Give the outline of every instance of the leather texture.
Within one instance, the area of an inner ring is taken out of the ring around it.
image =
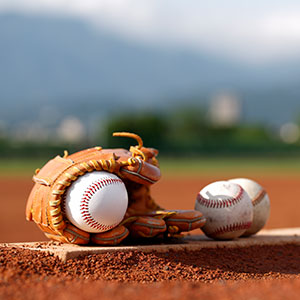
[[[103,149],[99,147],[91,148],[69,155],[66,151],[64,157],[58,156],[51,160],[33,176],[34,186],[29,196],[26,207],[26,219],[35,222],[48,238],[65,243],[81,244],[118,245],[129,235],[133,238],[144,237],[152,238],[161,234],[172,235],[202,227],[205,223],[205,219],[200,211],[190,210],[165,210],[155,203],[150,194],[150,187],[160,179],[161,175],[157,157],[158,153],[156,149],[143,147],[142,139],[136,134],[120,132],[122,133],[114,133],[114,136],[128,137],[134,139],[138,142],[138,146],[132,146],[129,150],[121,149]],[[64,215],[62,210],[65,193],[69,186],[81,176],[94,170],[101,171],[107,171],[115,174],[122,179],[126,186],[129,200],[128,209],[122,222],[116,227],[106,232],[93,234],[81,230],[70,223]]]

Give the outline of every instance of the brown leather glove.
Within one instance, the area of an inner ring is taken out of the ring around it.
[[[34,221],[48,238],[66,243],[81,244],[95,243],[102,245],[117,245],[129,235],[133,237],[154,237],[162,233],[172,235],[202,227],[206,220],[200,212],[193,210],[164,210],[155,203],[150,194],[150,186],[159,180],[161,175],[156,157],[158,153],[157,149],[143,147],[143,142],[139,136],[129,133],[114,133],[114,136],[122,136],[134,138],[138,141],[138,146],[132,146],[129,151],[124,149],[104,149],[97,147],[84,150],[70,155],[66,151],[64,157],[58,156],[48,162],[41,170],[37,170],[33,178],[35,184],[28,199],[26,209],[26,220]],[[115,174],[121,178],[126,185],[129,201],[127,210],[123,220],[117,227],[102,233],[88,233],[72,225],[66,218],[61,209],[66,191],[71,184],[84,174],[95,170],[100,171],[107,171]]]

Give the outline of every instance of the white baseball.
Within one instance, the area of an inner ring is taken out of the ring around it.
[[[235,183],[227,181],[218,181],[210,184],[205,187],[198,193],[195,206],[195,209],[203,213],[204,217],[206,217],[206,222],[202,229],[207,236],[216,239],[233,239],[241,236],[252,224],[253,214],[251,199],[241,186]]]
[[[250,228],[246,230],[243,236],[247,236],[252,235],[256,233],[263,228],[267,221],[270,213],[270,202],[269,197],[267,193],[261,185],[254,181],[250,179],[244,178],[236,178],[229,181],[239,184],[249,195],[253,205],[253,222]]]
[[[115,175],[104,171],[93,171],[93,172],[82,175],[68,188],[64,202],[64,208],[66,216],[73,225],[87,232],[94,233],[104,232],[117,226],[122,220],[128,207],[128,195],[125,185],[121,179]]]

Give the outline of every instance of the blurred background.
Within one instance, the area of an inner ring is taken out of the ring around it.
[[[252,174],[252,177],[267,175],[296,176],[300,166],[300,40],[300,2],[293,0],[227,1],[167,0],[163,1],[131,0],[72,0],[0,0],[0,172],[3,183],[1,187],[1,202],[7,201],[3,197],[12,178],[23,176],[29,178],[35,168],[40,167],[51,158],[67,149],[72,152],[91,146],[116,147],[128,147],[133,141],[111,137],[113,131],[130,131],[141,135],[146,146],[155,147],[160,150],[162,170],[168,175],[183,174],[222,176]],[[27,184],[20,200],[25,203],[31,185]],[[7,224],[2,220],[2,229]]]
[[[234,1],[150,1],[105,1],[55,0],[49,1],[27,0],[0,0],[0,108],[1,156],[47,156],[56,154],[60,146],[80,148],[90,145],[117,146],[124,142],[120,140],[113,142],[110,136],[113,130],[128,130],[141,134],[148,145],[158,147],[162,153],[202,154],[227,153],[263,154],[284,151],[299,152],[300,92],[300,4],[296,1]]]

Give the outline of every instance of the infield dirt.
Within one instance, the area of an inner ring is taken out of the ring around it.
[[[80,259],[72,259],[64,263],[49,254],[5,247],[0,249],[0,299],[89,299],[93,298],[110,299],[190,299],[272,299],[296,299],[300,293],[300,246],[287,244],[275,246],[256,246],[239,249],[203,249],[199,251],[186,251],[163,253],[121,252],[90,255]],[[18,242],[47,240],[34,223],[25,221],[24,212],[27,198],[33,185],[30,177],[8,178],[1,177],[0,182],[1,198],[0,233],[0,242]],[[300,227],[299,208],[300,184],[300,176],[287,176],[251,177],[265,187],[271,199],[271,216],[265,228]],[[187,209],[192,208],[198,191],[210,182],[227,178],[210,176],[179,177],[166,177],[153,187],[152,192],[153,196],[158,203],[166,208]]]
[[[47,240],[34,223],[25,220],[25,207],[28,196],[33,185],[31,178],[29,177],[12,177],[8,178],[0,177],[1,204],[0,219],[0,242],[18,242]],[[266,190],[270,196],[271,206],[271,210],[270,217],[265,227],[268,228],[300,227],[300,218],[299,214],[300,208],[300,203],[299,199],[300,195],[300,175],[288,177],[285,175],[281,176],[263,176],[253,179],[258,181]],[[194,208],[195,201],[197,193],[206,185],[214,181],[229,178],[208,176],[190,177],[186,176],[181,178],[176,177],[163,177],[161,181],[156,184],[152,187],[152,194],[154,199],[163,207],[167,209],[189,209]],[[201,230],[195,230],[193,234],[200,234]]]

